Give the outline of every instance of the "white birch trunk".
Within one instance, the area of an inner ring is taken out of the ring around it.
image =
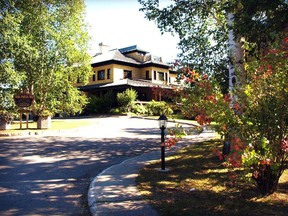
[[[245,79],[245,72],[243,62],[244,64],[243,58],[244,60],[244,52],[239,42],[235,37],[233,30],[233,26],[234,16],[231,12],[228,15],[228,25],[230,28],[228,37],[229,41],[229,53],[230,57],[229,66],[229,91],[232,96],[232,103],[236,100],[235,96],[233,93],[233,89],[237,86],[238,86],[242,81],[244,85]]]

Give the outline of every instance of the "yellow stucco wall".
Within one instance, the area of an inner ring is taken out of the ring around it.
[[[131,71],[132,71],[132,79],[142,79],[146,80],[146,71],[149,71],[149,80],[150,80],[155,83],[163,83],[163,82],[164,81],[159,80],[159,72],[167,73],[168,80],[164,82],[164,83],[170,82],[169,81],[169,76],[171,76],[168,69],[164,69],[159,67],[150,66],[148,67],[140,68],[129,66],[122,65],[118,64],[108,64],[110,65],[98,66],[100,67],[95,67],[92,69],[95,75],[95,81],[93,81],[93,77],[92,75],[89,79],[89,83],[86,85],[101,84],[115,82],[119,81],[124,79],[124,70]],[[105,79],[103,80],[98,80],[98,71],[99,71],[104,69],[105,73]],[[107,72],[109,68],[110,70],[110,79],[107,79]],[[154,78],[154,71],[156,71],[156,81]],[[76,86],[81,86],[81,84],[76,84]]]
[[[108,83],[113,82],[113,65],[111,64],[109,65],[98,67],[96,67],[92,69],[94,73],[95,77],[95,81],[93,81],[93,77],[92,75],[89,79],[89,81],[88,85],[95,84]],[[103,80],[99,80],[98,73],[98,71],[100,71],[103,70],[105,71],[105,79]],[[108,80],[108,69],[110,69],[110,77]]]
[[[173,73],[171,73],[169,74],[170,78],[170,84],[178,84],[177,78],[177,74]]]

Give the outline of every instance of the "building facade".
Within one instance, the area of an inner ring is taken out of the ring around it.
[[[138,92],[138,100],[142,101],[161,100],[161,96],[153,92],[153,88],[158,87],[172,89],[173,86],[178,85],[176,77],[176,72],[170,69],[170,65],[163,62],[161,57],[153,56],[148,52],[141,49],[136,45],[119,49],[109,49],[109,47],[99,43],[100,52],[95,55],[92,60],[93,75],[91,76],[87,85],[84,85],[79,82],[75,85],[81,90],[89,95],[95,95],[100,96],[111,90],[116,96],[116,93],[125,91],[128,88],[132,88]]]

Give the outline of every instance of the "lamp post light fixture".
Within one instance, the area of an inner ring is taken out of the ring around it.
[[[165,171],[165,140],[164,136],[165,134],[165,130],[167,126],[167,122],[168,120],[166,116],[165,115],[161,115],[158,120],[159,126],[159,127],[161,130],[161,171]]]

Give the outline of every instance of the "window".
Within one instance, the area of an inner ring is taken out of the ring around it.
[[[124,79],[131,79],[132,77],[132,71],[128,70],[124,70]]]
[[[152,71],[154,72],[153,76],[154,74],[154,80],[157,80],[156,71]]]
[[[107,69],[107,79],[110,79],[111,77],[110,69]]]
[[[149,71],[146,71],[146,79],[149,80]]]
[[[104,80],[105,78],[105,70],[99,70],[98,73],[98,80]]]
[[[92,81],[96,81],[96,76],[95,71],[92,77]]]
[[[164,72],[158,72],[159,80],[164,81]]]
[[[168,81],[168,73],[165,73],[165,81]]]

